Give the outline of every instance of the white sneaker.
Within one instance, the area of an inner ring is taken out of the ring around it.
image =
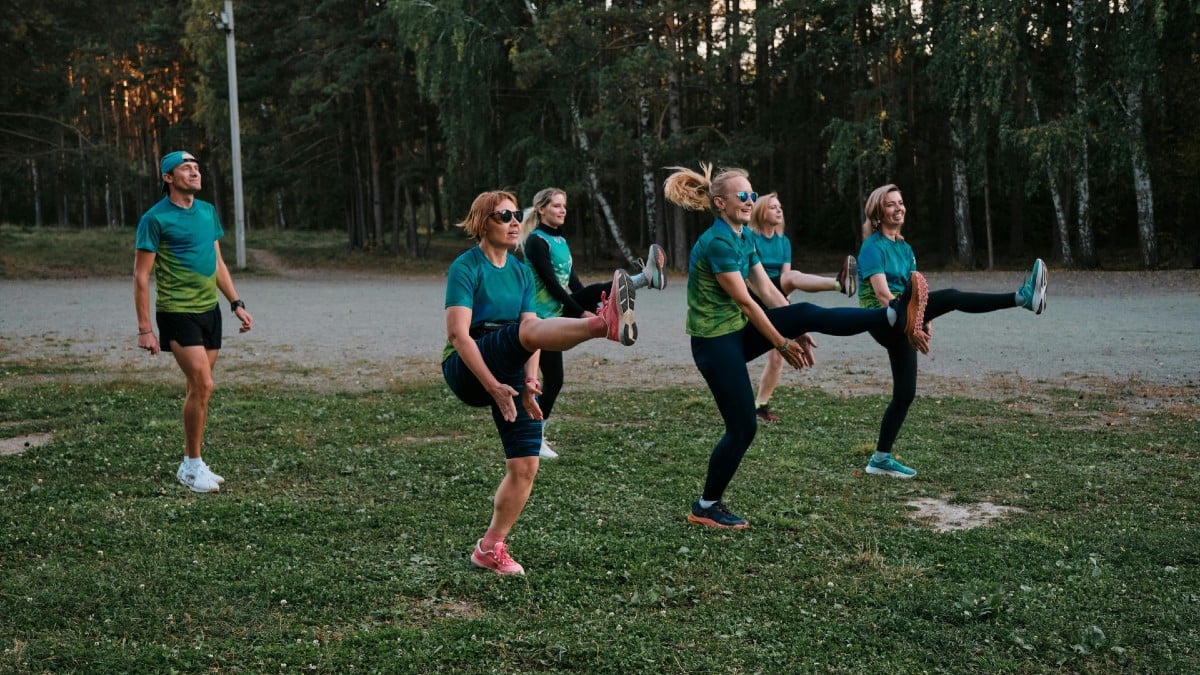
[[[219,491],[219,484],[212,473],[205,468],[203,463],[189,469],[185,463],[181,463],[177,471],[177,478],[180,483],[194,492],[202,493],[215,492]]]
[[[225,484],[225,479],[221,476],[212,471],[210,467],[205,463],[201,459],[201,466],[202,470],[206,472],[219,484]]]
[[[544,439],[543,439],[539,453],[539,457],[542,459],[555,459],[560,455],[550,448]]]

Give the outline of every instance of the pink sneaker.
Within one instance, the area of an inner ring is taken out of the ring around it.
[[[596,314],[603,319],[607,328],[607,339],[629,346],[634,344],[638,335],[637,325],[634,320],[634,299],[635,295],[630,276],[623,270],[619,269],[614,271],[612,284],[608,293],[602,293],[601,305]]]
[[[498,542],[491,551],[485,552],[479,547],[482,540],[479,540],[474,548],[471,558],[473,564],[479,567],[492,570],[501,575],[524,574],[524,568],[509,556],[506,543]]]

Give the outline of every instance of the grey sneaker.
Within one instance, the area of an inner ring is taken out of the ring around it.
[[[210,467],[205,463],[201,459],[201,466],[202,470],[208,473],[219,485],[225,483],[225,479],[221,476],[212,471]]]
[[[639,288],[648,287],[660,290],[665,288],[667,281],[665,269],[666,261],[665,250],[657,244],[651,244],[646,261],[639,261],[643,269],[638,273],[630,277],[635,289]]]
[[[542,459],[556,459],[559,455],[548,445],[543,438],[538,456]]]
[[[189,469],[182,461],[177,471],[177,478],[180,483],[194,492],[203,493],[215,492],[219,491],[219,484],[212,473],[206,470],[201,463]]]
[[[856,259],[853,255],[848,255],[843,262],[842,268],[836,278],[841,288],[842,293],[851,298],[857,295],[858,291],[858,268]]]

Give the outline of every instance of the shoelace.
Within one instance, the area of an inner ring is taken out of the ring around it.
[[[497,561],[501,565],[507,565],[514,562],[507,552],[507,545],[503,543],[498,543],[493,550],[493,554]]]

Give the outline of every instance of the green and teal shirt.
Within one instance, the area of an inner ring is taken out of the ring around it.
[[[879,308],[883,306],[867,279],[882,272],[893,295],[899,297],[907,288],[909,277],[917,268],[914,252],[910,245],[902,239],[892,240],[877,231],[863,242],[857,259],[860,279],[859,290],[859,303],[862,308]]]
[[[686,333],[696,337],[720,337],[740,330],[749,322],[738,305],[719,284],[716,274],[736,272],[746,279],[751,268],[761,262],[753,241],[747,234],[750,230],[744,226],[740,235],[727,222],[718,218],[711,227],[702,234],[691,250],[688,271]]]
[[[136,236],[136,249],[155,253],[156,310],[160,312],[183,313],[202,313],[210,311],[218,305],[216,276],[217,264],[216,242],[223,236],[223,230],[213,204],[197,199],[187,209],[180,207],[164,197],[144,214],[138,224]]]

